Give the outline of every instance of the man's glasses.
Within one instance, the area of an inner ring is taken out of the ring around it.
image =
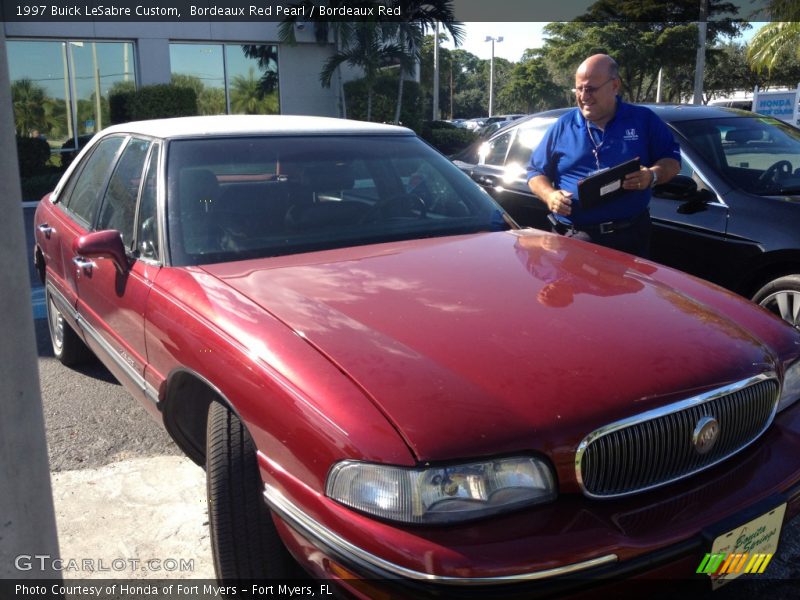
[[[572,92],[577,95],[594,95],[601,88],[606,85],[612,81],[617,78],[612,77],[603,83],[598,86],[582,86],[572,89]]]

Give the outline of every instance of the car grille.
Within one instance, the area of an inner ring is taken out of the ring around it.
[[[691,475],[722,461],[746,447],[765,431],[774,417],[779,395],[779,383],[773,374],[762,375],[606,426],[587,436],[580,445],[576,457],[577,478],[586,495],[594,497],[610,497],[626,495],[652,489]],[[699,421],[706,416],[714,417],[720,426],[716,442],[706,454],[699,453],[693,442],[693,435]]]

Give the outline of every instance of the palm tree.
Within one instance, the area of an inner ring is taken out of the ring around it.
[[[26,78],[15,80],[11,87],[15,124],[18,136],[26,136],[34,129],[43,129],[45,124],[45,110],[44,105],[46,97],[45,89],[31,80]]]
[[[267,95],[277,89],[278,85],[278,71],[277,66],[278,56],[277,47],[273,45],[261,45],[242,45],[241,47],[244,55],[249,58],[257,60],[259,68],[261,71],[260,85],[263,95]]]
[[[399,0],[403,20],[396,24],[396,35],[400,45],[407,53],[407,59],[405,63],[409,68],[403,68],[402,62],[399,78],[397,103],[394,122],[399,123],[401,114],[404,80],[404,76],[411,73],[414,65],[419,63],[421,56],[421,49],[423,37],[428,29],[434,29],[437,22],[442,24],[447,32],[452,36],[455,46],[459,46],[463,40],[465,34],[462,24],[454,21],[453,0]]]
[[[800,56],[800,22],[773,22],[766,25],[755,34],[747,51],[748,60],[755,71],[761,71],[765,68],[770,72],[784,53],[794,51]]]
[[[796,52],[800,58],[800,4],[795,0],[770,0],[767,10],[772,21],[759,30],[753,38],[747,52],[747,57],[754,71],[762,71],[765,67],[770,72],[782,55],[787,52]]]
[[[335,52],[339,53],[348,46],[352,37],[353,23],[349,22],[331,22],[317,18],[312,23],[315,40],[322,45],[327,44],[332,34]],[[301,24],[297,17],[286,17],[279,27],[279,39],[281,43],[292,45],[297,43],[295,32],[295,27]],[[336,68],[340,114],[341,118],[347,118],[347,108],[343,80],[340,67]],[[304,0],[297,5],[305,8],[307,14],[319,14],[310,7],[314,4],[312,0]],[[328,7],[335,7],[343,4],[348,0],[329,0]]]
[[[265,95],[263,87],[263,79],[256,78],[255,67],[251,66],[247,76],[239,75],[232,78],[231,87],[231,112],[238,114],[268,114],[277,112],[277,95],[276,90]]]
[[[373,22],[363,21],[352,24],[352,39],[348,45],[333,55],[326,61],[320,74],[320,80],[323,86],[330,87],[333,75],[342,64],[360,68],[364,74],[364,79],[367,89],[367,121],[371,120],[371,115],[373,92],[374,85],[380,70],[384,66],[392,62],[399,62],[403,64],[407,59],[407,55],[403,48],[397,44],[384,41],[391,38],[389,25]]]

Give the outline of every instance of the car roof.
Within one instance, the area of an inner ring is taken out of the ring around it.
[[[130,133],[162,138],[239,135],[280,134],[370,134],[413,135],[412,131],[404,127],[367,122],[326,117],[281,115],[217,115],[209,116],[184,117],[130,122],[112,126],[103,130],[103,135],[111,133]]]
[[[714,118],[739,117],[747,117],[756,114],[749,111],[733,108],[717,106],[681,104],[666,104],[647,103],[638,105],[648,107],[666,122],[675,122]],[[529,115],[517,120],[512,121],[501,129],[493,133],[492,137],[517,127],[522,127],[525,123],[535,120],[550,118],[554,120],[575,107],[568,107],[549,110]]]
[[[650,103],[637,104],[650,108],[664,120],[670,122],[713,118],[740,117],[751,116],[755,113],[744,110],[719,106],[682,104]],[[514,122],[518,125],[536,118],[557,118],[575,107],[568,107],[549,110],[533,114]]]
[[[705,105],[679,104],[665,104],[641,104],[651,109],[664,120],[671,122],[713,118],[742,117],[752,116],[754,113],[744,110],[728,107]]]

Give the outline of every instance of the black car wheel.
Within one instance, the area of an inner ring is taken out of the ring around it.
[[[773,312],[795,327],[800,327],[800,275],[788,275],[771,281],[757,292],[753,297],[753,301]]]
[[[56,305],[52,295],[48,292],[46,296],[46,305],[48,326],[54,355],[64,366],[73,366],[84,362],[91,354],[83,341],[65,320],[62,314]]]
[[[251,437],[237,416],[220,403],[212,402],[209,409],[206,464],[209,524],[216,575],[220,582],[253,579],[290,578],[298,576],[299,566],[291,557],[279,537],[262,494],[263,488],[258,469],[256,451]]]

